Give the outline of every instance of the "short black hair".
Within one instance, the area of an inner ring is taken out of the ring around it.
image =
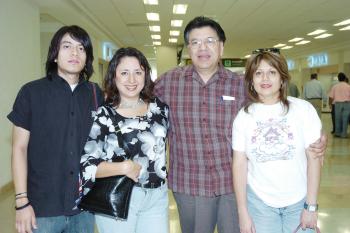
[[[62,39],[64,35],[69,34],[73,39],[82,44],[85,50],[86,54],[86,62],[85,67],[80,74],[81,79],[89,80],[93,73],[94,72],[92,63],[94,59],[93,54],[93,49],[92,44],[90,38],[88,34],[85,30],[80,27],[76,25],[72,25],[70,26],[64,26],[59,29],[52,38],[48,53],[46,64],[46,74],[49,78],[53,74],[57,74],[57,64],[55,60],[58,56],[60,48],[60,44]]]
[[[310,79],[317,79],[318,76],[317,73],[312,73],[310,77],[312,78]]]
[[[338,74],[338,80],[339,82],[344,81],[346,81],[347,77],[346,77],[345,73],[341,72],[339,73]]]
[[[118,90],[115,82],[116,74],[116,70],[121,61],[125,57],[134,57],[138,60],[140,65],[145,73],[145,83],[143,89],[142,89],[139,97],[147,103],[151,102],[154,97],[153,92],[154,87],[154,83],[151,78],[151,68],[144,54],[135,48],[131,47],[122,48],[118,49],[109,63],[106,75],[103,82],[103,86],[105,91],[106,99],[106,103],[117,107],[120,103],[120,94]]]
[[[189,34],[193,29],[205,27],[209,27],[216,31],[217,34],[219,38],[219,40],[225,43],[226,39],[225,33],[220,24],[213,20],[207,17],[202,16],[198,16],[191,20],[186,26],[184,32],[184,40],[187,46],[189,43]]]

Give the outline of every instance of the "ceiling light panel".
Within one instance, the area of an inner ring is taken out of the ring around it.
[[[170,31],[169,35],[170,33],[170,36],[179,36],[180,35],[180,31],[175,30],[171,30],[173,31]]]
[[[155,40],[160,40],[161,39],[161,35],[151,35],[151,38]]]
[[[179,39],[175,38],[169,38],[169,42],[172,43],[177,43],[177,40]]]
[[[175,4],[173,7],[173,14],[186,14],[187,9],[188,5],[186,4]]]
[[[153,25],[155,26],[149,26],[150,31],[155,32],[160,32],[160,26]]]
[[[143,1],[145,5],[158,5],[158,0],[145,0]]]
[[[153,45],[155,45],[160,46],[161,44],[161,42],[159,41],[153,41]]]
[[[296,43],[296,45],[302,45],[310,43],[311,41],[306,40],[302,40],[302,41]]]
[[[350,25],[339,29],[340,31],[349,30],[350,30]]]
[[[307,34],[308,35],[313,36],[311,35],[316,35],[321,34],[327,31],[322,29],[318,29],[314,31]]]
[[[289,42],[297,42],[302,40],[305,38],[301,38],[298,37],[294,38],[288,41]]]
[[[273,46],[273,47],[277,48],[286,46],[286,44],[280,43]]]
[[[323,33],[325,34],[322,34],[313,38],[317,39],[321,39],[329,37],[333,35],[334,34]]]
[[[147,19],[150,21],[159,21],[159,14],[157,13],[146,13]]]
[[[183,23],[183,20],[171,20],[171,26],[174,27],[181,27]]]
[[[334,26],[342,26],[350,24],[350,19],[349,19],[342,21],[338,23],[334,24]]]
[[[284,50],[293,48],[293,46],[285,46],[280,49],[283,49]]]

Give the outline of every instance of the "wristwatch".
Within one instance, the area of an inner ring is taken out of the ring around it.
[[[304,209],[305,209],[310,212],[316,212],[318,209],[318,204],[307,204],[305,201],[304,205]]]

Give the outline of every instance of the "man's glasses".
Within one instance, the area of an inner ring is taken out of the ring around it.
[[[214,48],[216,45],[216,43],[220,40],[212,37],[207,37],[209,38],[201,39],[194,39],[189,42],[190,47],[193,49],[199,49],[197,48],[201,47],[202,43],[206,46],[210,48]]]
[[[253,49],[252,54],[257,54],[265,52],[269,52],[277,54],[280,54],[280,49],[278,48],[260,48],[255,50],[254,51]]]

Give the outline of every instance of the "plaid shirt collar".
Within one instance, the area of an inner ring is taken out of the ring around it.
[[[222,64],[220,63],[217,70],[213,75],[208,81],[206,84],[203,82],[199,74],[196,70],[194,66],[195,65],[190,65],[188,69],[187,68],[184,74],[184,78],[189,79],[194,79],[204,85],[209,85],[210,84],[215,82],[219,79],[225,79],[229,78],[227,72]]]

